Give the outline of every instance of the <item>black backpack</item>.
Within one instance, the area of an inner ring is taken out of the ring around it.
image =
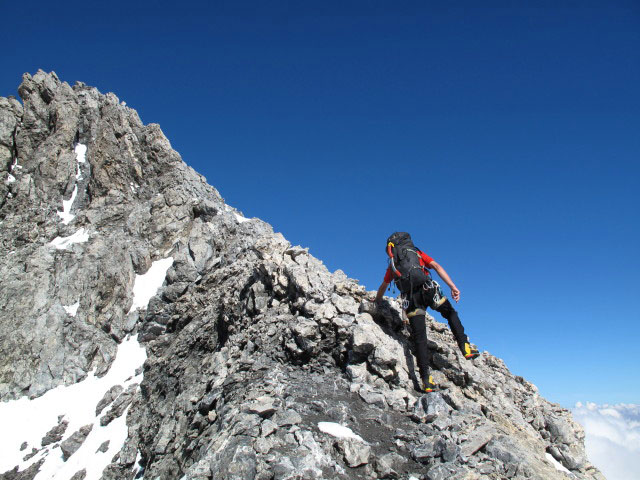
[[[420,265],[420,259],[418,250],[413,243],[409,234],[405,232],[396,232],[390,236],[387,240],[386,252],[389,257],[389,265],[396,285],[402,294],[410,294],[425,283],[430,278],[424,267]]]

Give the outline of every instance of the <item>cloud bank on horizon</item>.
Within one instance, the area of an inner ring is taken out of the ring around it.
[[[578,402],[572,410],[574,419],[582,425],[585,431],[585,445],[587,455],[592,464],[599,468],[608,480],[640,480],[640,405],[627,404],[609,405],[599,405],[589,402],[585,404]]]

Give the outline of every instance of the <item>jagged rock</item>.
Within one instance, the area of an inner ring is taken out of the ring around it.
[[[425,442],[415,447],[412,452],[412,456],[416,461],[424,463],[431,462],[435,458],[441,456],[445,446],[444,440],[436,437],[428,437]]]
[[[375,470],[378,474],[379,478],[398,478],[398,474],[394,468],[398,468],[396,466],[404,463],[404,459],[397,454],[392,452],[381,456],[375,459]]]
[[[427,480],[470,480],[473,478],[477,479],[479,477],[475,475],[468,475],[468,472],[463,467],[446,463],[437,465],[429,469],[426,476]]]
[[[95,412],[96,412],[96,416],[99,416],[103,409],[108,406],[123,392],[124,388],[120,385],[115,385],[108,390],[98,404],[97,404]]]
[[[39,472],[40,469],[45,460],[46,459],[42,459],[37,462],[31,465],[26,469],[18,472],[18,465],[11,470],[0,474],[0,479],[5,480],[33,480]]]
[[[437,392],[432,392],[421,397],[421,403],[425,413],[425,422],[432,422],[439,418],[446,418],[448,419],[452,409],[444,400],[441,394]]]
[[[340,271],[332,273],[305,248],[293,246],[260,219],[249,219],[228,205],[204,179],[185,164],[156,124],[146,125],[113,94],[103,94],[81,83],[70,86],[51,73],[26,74],[18,90],[24,103],[0,97],[0,311],[0,399],[6,402],[24,395],[39,396],[57,386],[78,383],[91,374],[102,377],[112,366],[120,343],[131,334],[144,344],[147,355],[141,383],[110,388],[95,408],[101,425],[117,426],[113,420],[126,414],[126,440],[103,474],[104,479],[145,478],[229,479],[356,478],[392,477],[441,478],[565,478],[543,456],[547,451],[580,480],[602,479],[600,473],[588,463],[583,448],[584,435],[567,411],[542,399],[534,385],[510,373],[503,361],[486,352],[473,362],[464,361],[446,325],[427,317],[433,376],[442,389],[439,393],[420,396],[413,390],[417,373],[412,342],[397,301],[387,298],[378,307],[366,299],[374,296]],[[173,258],[161,287],[146,305],[133,306],[133,283],[158,260]],[[59,442],[64,436],[64,421],[49,432],[43,445]],[[319,431],[319,421],[339,426],[335,436]],[[86,145],[86,162],[79,162],[75,148]],[[34,477],[44,459],[27,469]],[[97,455],[109,449],[105,442]]]
[[[96,451],[97,452],[99,452],[106,453],[108,450],[110,442],[111,441],[107,440],[100,445]]]
[[[484,426],[472,432],[468,439],[461,445],[461,453],[464,458],[467,458],[473,455],[490,441],[491,441],[496,433],[496,431],[490,427]]]
[[[263,421],[261,425],[261,436],[266,437],[273,433],[273,432],[277,430],[278,426],[276,423],[268,419],[264,421]]]
[[[23,461],[26,461],[32,458],[36,455],[41,451],[40,449],[32,448],[32,451],[28,454],[23,457]]]
[[[244,446],[237,449],[229,464],[228,471],[228,477],[222,477],[225,478],[243,480],[251,480],[255,479],[256,473],[256,458],[255,453],[249,446]]]
[[[347,439],[339,442],[338,447],[342,453],[346,464],[350,467],[354,468],[369,463],[369,458],[371,454],[371,447],[356,440]]]
[[[504,464],[509,465],[511,464],[516,465],[525,462],[525,458],[524,453],[519,451],[515,442],[507,436],[500,435],[492,439],[485,447],[485,451],[487,455],[500,461]]]
[[[267,396],[263,396],[256,399],[253,403],[249,405],[248,410],[249,413],[257,414],[264,418],[269,417],[274,413],[275,413],[277,409],[275,405],[276,399]]]
[[[72,476],[70,480],[84,480],[86,477],[86,469],[81,469]]]
[[[275,414],[274,419],[275,424],[279,427],[294,425],[299,424],[302,420],[301,416],[294,410],[288,409],[284,411],[280,411]]]
[[[301,316],[292,328],[292,330],[297,346],[303,351],[309,354],[316,354],[319,348],[318,341],[320,338],[320,333],[318,325],[315,321],[302,317]]]
[[[352,331],[352,339],[353,351],[356,353],[366,355],[370,353],[375,348],[377,341],[377,337],[374,332],[373,319],[369,316],[363,316],[367,314],[363,314],[358,321],[358,323]]]
[[[89,424],[82,427],[77,431],[73,433],[70,437],[63,441],[60,445],[62,452],[63,459],[66,461],[80,448],[91,431],[93,427],[93,424]]]
[[[297,469],[293,464],[290,458],[285,456],[280,459],[273,467],[274,480],[286,480],[294,478],[297,474]]]
[[[362,385],[358,392],[359,396],[367,403],[369,404],[378,406],[380,408],[386,408],[386,401],[385,396],[382,392],[376,391],[368,385]]]
[[[101,417],[100,422],[101,426],[106,426],[114,419],[122,415],[129,406],[130,405],[138,385],[134,383],[131,385],[113,401],[111,408]]]
[[[385,391],[384,394],[386,403],[393,409],[401,411],[405,411],[407,407],[407,401],[408,395],[405,390],[396,389],[394,390]]]
[[[62,438],[68,426],[68,421],[60,419],[59,423],[50,430],[47,433],[41,440],[41,446],[44,447],[53,443],[59,442]]]
[[[258,453],[262,454],[266,454],[270,451],[274,444],[275,443],[271,440],[264,437],[261,437],[255,440],[254,448]]]

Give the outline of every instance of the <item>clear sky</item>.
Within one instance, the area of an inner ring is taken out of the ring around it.
[[[343,2],[85,2],[0,2],[3,14],[0,95],[15,94],[23,72],[54,71],[71,85],[77,80],[117,94],[148,123],[159,123],[177,151],[239,210],[267,221],[294,243],[306,246],[332,270],[340,268],[372,290],[378,287],[386,266],[384,240],[395,230],[410,231],[418,245],[446,268],[463,293],[457,309],[473,342],[504,359],[511,370],[536,384],[547,398],[569,407],[577,401],[640,403],[640,221],[638,217],[640,169],[640,5],[635,0],[603,2],[575,1],[519,2],[448,2]]]

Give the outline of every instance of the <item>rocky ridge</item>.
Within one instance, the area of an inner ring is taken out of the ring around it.
[[[85,441],[117,419],[126,419],[126,438],[102,473],[102,478],[271,479],[316,478],[521,479],[603,479],[584,454],[584,435],[568,411],[541,398],[534,385],[510,373],[503,361],[486,352],[471,363],[461,356],[446,325],[430,319],[428,333],[435,379],[443,391],[421,396],[414,389],[415,374],[411,340],[394,299],[377,309],[367,300],[372,294],[339,271],[332,273],[306,249],[291,245],[262,220],[246,218],[227,204],[213,187],[182,161],[156,124],[146,125],[111,92],[105,95],[81,83],[71,86],[40,70],[35,76],[25,74],[18,91],[23,101],[0,97],[0,338],[0,408],[26,396],[31,398],[107,373],[124,339],[137,336],[148,356],[140,376],[106,388],[95,408],[97,422],[69,432],[64,418],[43,427],[47,445],[21,445],[34,456],[21,467],[10,468],[0,478],[35,478],[50,454],[72,461]],[[142,307],[133,309],[135,280],[159,261],[171,258],[162,288]],[[87,470],[79,468],[73,478],[85,478]],[[110,452],[108,440],[95,452]]]

